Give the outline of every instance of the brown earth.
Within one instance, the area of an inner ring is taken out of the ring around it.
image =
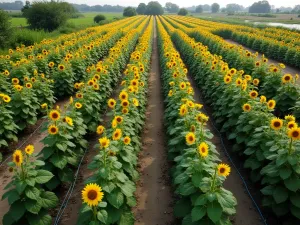
[[[146,114],[146,125],[142,137],[143,147],[139,159],[139,171],[141,176],[137,186],[136,196],[137,198],[137,205],[133,210],[135,215],[136,221],[135,225],[170,225],[175,224],[173,213],[173,203],[174,201],[171,188],[170,179],[168,172],[170,166],[167,160],[167,149],[165,143],[166,140],[165,135],[163,121],[164,108],[163,103],[164,102],[161,87],[159,60],[157,42],[157,37],[156,22],[155,20],[153,50],[151,60],[151,67],[149,81],[149,96]]]

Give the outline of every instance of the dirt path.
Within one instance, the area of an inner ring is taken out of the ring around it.
[[[41,132],[41,126],[45,121],[41,118],[32,128],[31,126],[24,136],[14,145],[15,149],[10,149],[13,151],[22,145],[22,149],[23,149],[29,144],[35,145],[34,146],[35,150],[35,154],[36,153],[40,152],[43,148],[44,146],[42,142],[41,144],[41,140],[47,136],[47,131],[43,132]],[[5,186],[11,181],[11,178],[13,174],[8,171],[7,163],[4,163],[0,168],[0,196],[4,196],[2,195],[7,191],[3,189],[6,187]],[[9,205],[7,199],[0,201],[0,224],[2,224],[2,220],[3,216],[7,213],[9,209]],[[69,102],[69,98],[65,98],[61,100],[54,104],[57,105],[61,108],[63,108],[63,106],[68,100]],[[8,158],[7,162],[11,161],[11,158]],[[36,132],[32,135],[30,134],[36,130]],[[10,156],[7,155],[7,157],[11,156],[11,153]]]
[[[285,65],[286,67],[283,71],[284,74],[288,73],[293,75],[298,74],[300,74],[300,69],[287,65]],[[238,43],[239,42],[236,42],[230,39],[223,39],[227,42],[231,44],[238,45],[244,46],[243,47],[243,48],[253,53],[257,52],[256,51]],[[268,64],[278,64],[282,62],[280,62],[267,57],[268,59]],[[261,53],[258,53],[259,58],[263,57]],[[300,80],[298,80],[297,83],[300,84]]]
[[[246,192],[242,181],[237,172],[226,156],[223,148],[221,140],[219,135],[210,122],[208,124],[209,130],[213,133],[214,137],[212,140],[213,143],[220,154],[220,158],[222,162],[228,164],[232,169],[230,174],[225,181],[224,186],[227,190],[231,191],[236,198],[238,203],[236,210],[237,211],[233,222],[234,225],[264,225],[261,221],[259,213],[256,210],[250,198]],[[201,93],[195,81],[194,81],[189,74],[188,78],[191,84],[194,89],[195,95],[194,93],[194,98],[197,103],[203,104],[207,112],[206,112],[212,121],[212,116],[210,110],[205,104],[201,97]],[[238,168],[242,167],[237,159],[235,162]],[[226,146],[227,149],[231,146]]]
[[[164,108],[163,103],[164,99],[162,94],[161,85],[157,41],[156,21],[155,20],[154,33],[153,50],[151,60],[151,68],[149,76],[149,96],[146,114],[147,115],[146,124],[142,137],[143,145],[139,160],[140,169],[139,170],[141,176],[137,188],[136,194],[138,203],[134,210],[136,221],[135,225],[174,225],[173,208],[173,199],[171,187],[171,183],[168,172],[169,166],[167,159],[167,150],[165,146],[165,135],[163,121]]]

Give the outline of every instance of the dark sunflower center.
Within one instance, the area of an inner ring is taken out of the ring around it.
[[[295,138],[300,136],[300,133],[297,131],[293,131],[292,134],[293,137]]]
[[[201,148],[202,153],[205,153],[205,148]]]
[[[56,132],[56,128],[54,127],[52,127],[51,130],[52,133],[55,133]]]
[[[274,127],[280,127],[281,125],[281,123],[277,121],[275,122],[274,123]]]
[[[57,113],[53,113],[52,116],[52,118],[57,119],[58,118],[58,114]]]
[[[120,122],[122,121],[121,118],[117,118],[117,122],[121,123]]]
[[[290,79],[289,75],[288,77],[287,75],[285,78],[286,81],[289,81]]]
[[[125,107],[129,104],[127,102],[123,102],[123,106]]]
[[[189,139],[189,141],[193,141],[194,140],[193,136],[190,136]]]
[[[249,106],[247,104],[245,107],[246,110],[249,110]]]
[[[91,190],[87,193],[89,194],[87,195],[90,200],[95,200],[97,197],[97,192],[95,190]]]
[[[273,103],[269,103],[269,107],[273,107]]]
[[[222,175],[225,171],[225,168],[220,168],[220,172]]]
[[[20,161],[20,156],[18,154],[15,159],[18,164]]]

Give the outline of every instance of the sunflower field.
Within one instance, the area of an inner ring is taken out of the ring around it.
[[[0,217],[3,225],[47,225],[56,224],[99,225],[124,225],[143,224],[135,209],[154,210],[141,205],[141,197],[137,194],[140,187],[146,195],[151,191],[139,183],[141,177],[151,176],[151,172],[141,170],[141,153],[146,147],[147,134],[165,132],[162,151],[166,153],[166,171],[160,179],[170,178],[170,182],[156,182],[152,188],[164,188],[169,184],[173,200],[170,204],[175,224],[190,225],[240,225],[236,218],[243,216],[239,207],[246,203],[241,200],[241,194],[249,198],[241,185],[239,194],[229,183],[237,186],[242,183],[237,174],[240,168],[225,156],[222,145],[228,148],[228,155],[237,159],[254,190],[248,191],[260,197],[257,209],[285,225],[299,224],[300,215],[300,100],[299,75],[283,72],[291,65],[300,69],[300,35],[296,32],[278,28],[257,28],[213,22],[185,16],[166,15],[162,16],[134,16],[104,25],[89,28],[29,46],[22,45],[14,49],[9,49],[7,55],[0,55],[0,154],[5,160],[0,165],[3,185]],[[164,129],[159,130],[151,124],[150,131],[145,129],[151,109],[155,110],[160,103],[164,109],[155,113],[161,117]],[[149,105],[149,100],[160,94],[163,100]],[[231,39],[242,45],[230,44],[226,39]],[[155,63],[159,64],[158,72],[153,72]],[[157,158],[150,159],[152,168]],[[268,57],[279,63],[270,63]]]

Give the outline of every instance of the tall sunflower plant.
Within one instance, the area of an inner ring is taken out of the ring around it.
[[[64,63],[66,62],[59,64],[58,64],[56,69],[53,70],[51,76],[51,77],[54,81],[54,86],[55,96],[57,97],[68,96],[73,94],[74,89],[73,84],[74,86],[74,74],[71,68],[70,63]]]
[[[48,225],[52,224],[52,219],[49,214],[49,210],[56,207],[58,203],[58,199],[53,192],[47,191],[42,186],[55,176],[50,172],[42,168],[46,162],[36,159],[37,154],[34,153],[34,145],[27,145],[24,150],[15,150],[13,154],[13,161],[8,163],[10,172],[13,173],[12,180],[5,188],[6,192],[2,197],[2,200],[7,199],[8,203],[10,206],[9,211],[4,215],[2,223],[5,225],[30,224],[28,225],[43,224]]]

